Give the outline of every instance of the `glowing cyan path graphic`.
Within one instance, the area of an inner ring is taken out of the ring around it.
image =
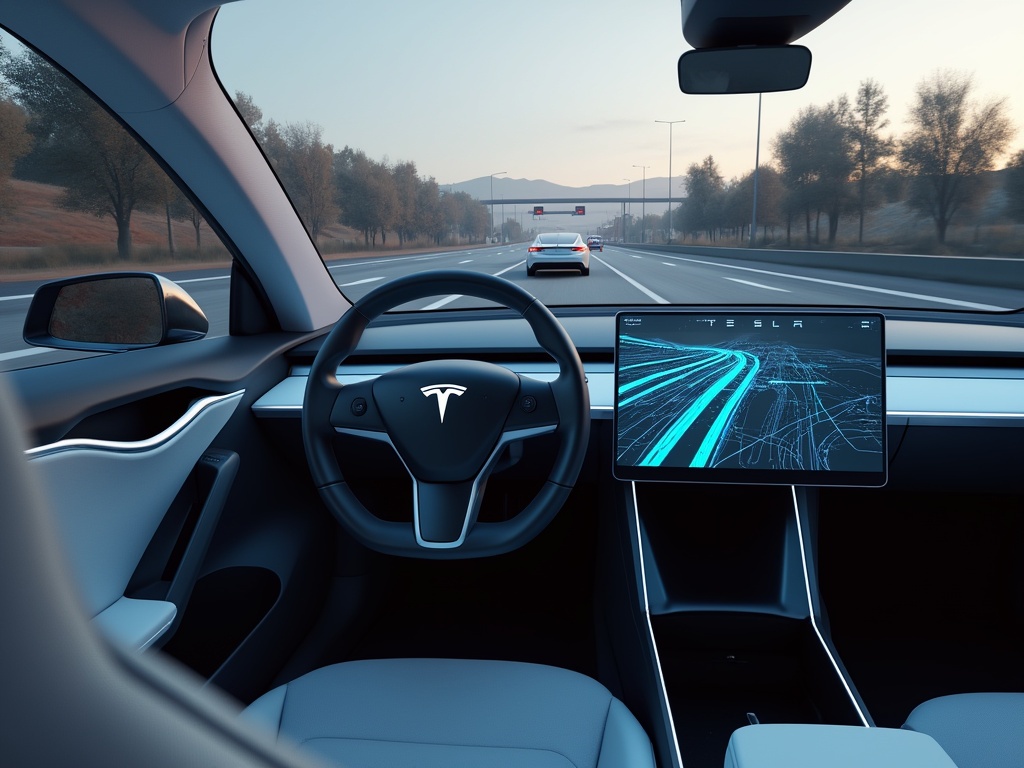
[[[882,374],[880,360],[869,355],[797,345],[776,338],[769,341],[739,334],[727,343],[704,347],[624,334],[619,338],[617,394],[618,404],[617,463],[623,466],[808,470],[877,471],[881,459],[883,418],[881,397],[864,393],[878,392]]]

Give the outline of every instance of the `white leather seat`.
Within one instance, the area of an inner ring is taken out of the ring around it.
[[[348,662],[318,669],[260,697],[242,715],[277,732],[282,737],[335,763],[353,768],[478,768],[485,766],[551,768],[655,768],[653,749],[645,731],[624,705],[594,679],[565,669],[517,662],[446,659],[392,659]]]
[[[934,738],[959,768],[1019,768],[1024,765],[1024,693],[969,693],[944,696],[929,700],[919,705],[910,713],[902,728],[928,734]]]

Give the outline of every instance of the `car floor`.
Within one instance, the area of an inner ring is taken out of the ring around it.
[[[843,489],[822,493],[819,535],[819,566],[821,587],[836,647],[877,726],[900,727],[915,705],[935,696],[963,692],[1024,690],[1024,511],[1020,496]]]

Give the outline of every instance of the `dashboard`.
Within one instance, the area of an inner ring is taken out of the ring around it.
[[[1024,427],[1024,330],[1013,316],[1006,325],[995,322],[888,314],[885,323],[885,419],[890,483],[933,482],[935,470],[943,471],[946,484],[975,487],[980,478],[989,480],[994,491],[1015,481],[1016,428]],[[550,380],[557,375],[557,368],[536,343],[527,324],[510,313],[500,314],[469,311],[465,319],[452,312],[441,323],[436,316],[418,318],[400,314],[388,315],[367,329],[356,352],[338,368],[342,384],[364,380],[409,363],[441,357],[481,359],[504,366],[521,375]],[[592,419],[612,423],[615,410],[615,316],[576,312],[559,312],[559,317],[578,349],[587,373]],[[300,418],[308,364],[320,342],[313,341],[292,350],[290,374],[252,404],[253,415],[261,419]],[[723,312],[721,307],[687,309],[691,312]],[[749,314],[757,308],[742,307],[735,311]]]

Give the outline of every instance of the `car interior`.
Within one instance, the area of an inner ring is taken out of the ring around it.
[[[62,352],[42,364],[24,350],[0,376],[0,561],[3,609],[0,762],[11,765],[477,766],[743,768],[826,765],[997,768],[1024,765],[1024,311],[896,305],[752,302],[558,304],[539,300],[539,288],[593,283],[607,262],[621,272],[630,251],[612,235],[596,240],[587,282],[551,273],[522,280],[453,266],[421,269],[346,293],[321,254],[268,156],[220,80],[212,57],[220,8],[213,0],[39,0],[0,8],[5,33],[66,74],[132,135],[195,207],[230,256],[224,276],[187,279],[134,265],[42,280],[15,324],[27,346]],[[796,40],[839,21],[849,0],[683,0],[673,79],[700,99],[798,89],[815,65]],[[193,297],[204,280],[225,280],[222,331]],[[993,265],[992,285],[1024,295],[1024,261],[1006,256]],[[408,311],[432,297],[472,297],[474,305]],[[742,269],[784,269],[767,250]],[[769,397],[779,388],[792,394],[786,407]],[[772,424],[771,438],[757,437],[755,422]]]

